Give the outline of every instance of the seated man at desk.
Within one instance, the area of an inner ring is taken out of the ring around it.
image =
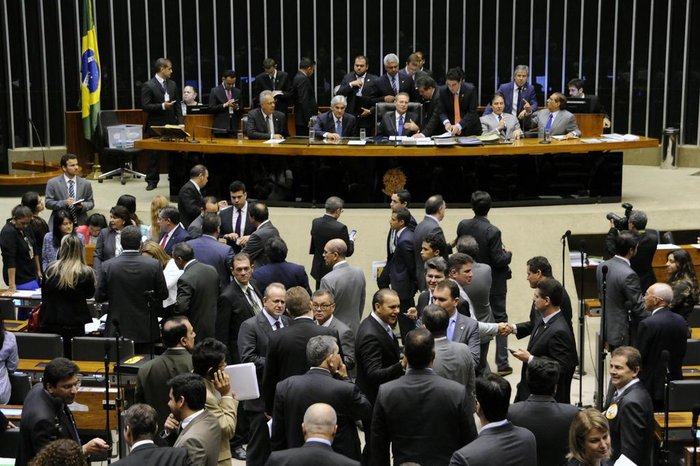
[[[491,98],[491,113],[483,115],[480,119],[482,130],[482,135],[496,134],[501,137],[507,140],[514,139],[520,139],[522,133],[518,119],[513,114],[505,112],[505,102],[503,94],[498,92]]]
[[[576,78],[569,81],[567,85],[569,96],[575,98],[586,99],[590,100],[589,113],[604,113],[603,126],[605,128],[611,128],[611,122],[603,107],[600,103],[598,96],[591,94],[586,94],[584,91],[584,80]]]
[[[409,94],[402,92],[396,95],[395,104],[395,111],[391,111],[384,114],[381,122],[377,130],[377,134],[388,137],[391,136],[411,136],[420,130],[416,121],[418,121],[418,115],[412,112],[408,112]]]
[[[356,117],[346,112],[347,101],[344,95],[335,95],[330,104],[331,110],[322,114],[317,117],[314,129],[316,137],[337,141],[344,137],[351,137],[356,136],[357,132]]]
[[[272,91],[262,91],[259,96],[260,108],[253,109],[249,112],[246,126],[246,133],[249,139],[265,140],[274,139],[282,139],[288,137],[286,116],[281,112],[275,110],[275,99]]]
[[[525,119],[525,126],[531,128],[537,128],[539,139],[544,138],[545,131],[549,131],[552,136],[564,135],[566,139],[579,138],[581,133],[576,123],[575,115],[566,110],[566,98],[561,92],[555,92],[550,95],[546,102],[547,108],[528,114]]]

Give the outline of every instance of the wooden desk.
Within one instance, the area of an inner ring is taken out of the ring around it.
[[[700,250],[692,245],[678,245],[678,248],[670,249],[657,249],[652,261],[652,267],[658,282],[667,282],[668,278],[668,273],[666,267],[666,263],[668,259],[668,255],[673,251],[677,249],[685,249],[689,254],[697,275],[700,275]]]
[[[19,359],[17,371],[34,373],[39,372],[43,372],[45,367],[49,360],[33,359]],[[104,362],[100,361],[74,361],[78,366],[81,374],[100,374],[104,373]],[[114,370],[114,364],[110,362],[110,375]]]
[[[690,432],[692,417],[692,412],[669,412],[669,441],[693,441]],[[657,440],[662,441],[664,430],[666,426],[663,412],[659,413],[654,413],[654,429]]]
[[[691,339],[700,339],[700,328],[694,327],[692,328],[691,329]]]
[[[683,377],[686,378],[696,378],[700,377],[700,365],[691,365],[687,366],[682,366],[683,373]]]

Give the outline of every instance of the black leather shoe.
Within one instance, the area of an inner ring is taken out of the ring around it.
[[[157,184],[152,183],[148,183],[146,189],[148,191],[154,190],[157,186]]]
[[[500,376],[505,376],[509,375],[513,373],[513,371],[512,367],[505,367],[507,368],[500,369],[495,373]]]
[[[237,446],[232,452],[232,457],[240,461],[245,461],[246,459],[246,450],[241,446]]]

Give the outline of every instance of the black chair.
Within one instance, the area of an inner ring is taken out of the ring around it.
[[[700,393],[700,379],[687,379],[685,380],[681,380],[671,381],[669,384],[669,411],[691,411],[694,405],[698,404],[698,393]]]
[[[9,374],[9,378],[11,386],[11,395],[8,404],[13,405],[22,405],[27,395],[32,387],[31,377],[28,374],[20,372]]]
[[[105,353],[105,343],[110,342],[109,358],[112,363],[116,360],[116,349],[114,343],[114,339],[101,337],[74,337],[72,340],[72,351],[73,359],[77,361],[103,361]],[[135,352],[134,348],[134,344],[132,340],[124,338],[120,340],[119,349],[119,354],[121,359],[133,356]]]
[[[689,314],[688,317],[688,321],[689,327],[700,327],[700,305],[696,305],[693,309]]]
[[[15,306],[12,299],[0,299],[0,317],[4,320],[15,320],[16,318]]]
[[[136,148],[109,148],[108,127],[121,124],[118,119],[116,111],[100,111],[98,118],[98,137],[101,137],[100,158],[103,164],[107,157],[113,157],[118,160],[120,167],[103,174],[98,177],[98,182],[102,183],[105,179],[119,176],[122,185],[126,184],[127,175],[132,178],[138,178],[145,177],[145,175],[132,169],[134,157],[142,151]]]
[[[686,366],[693,365],[700,365],[700,340],[696,339],[688,339],[687,342],[686,352],[683,360],[682,365]],[[698,398],[700,401],[700,396]]]
[[[376,134],[378,135],[382,132],[380,126],[385,113],[395,110],[395,104],[391,103],[377,103],[375,107],[375,126]],[[418,120],[415,122],[422,131],[423,127],[422,104],[417,102],[409,102],[407,113],[414,113],[418,115]]]
[[[15,336],[18,348],[18,354],[20,359],[34,359],[51,360],[57,357],[61,357],[64,355],[63,348],[63,340],[61,336],[56,334],[31,333],[15,332]]]

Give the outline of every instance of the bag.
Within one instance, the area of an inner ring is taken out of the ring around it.
[[[30,332],[39,332],[40,315],[42,307],[40,303],[30,311],[28,322],[27,331]]]

